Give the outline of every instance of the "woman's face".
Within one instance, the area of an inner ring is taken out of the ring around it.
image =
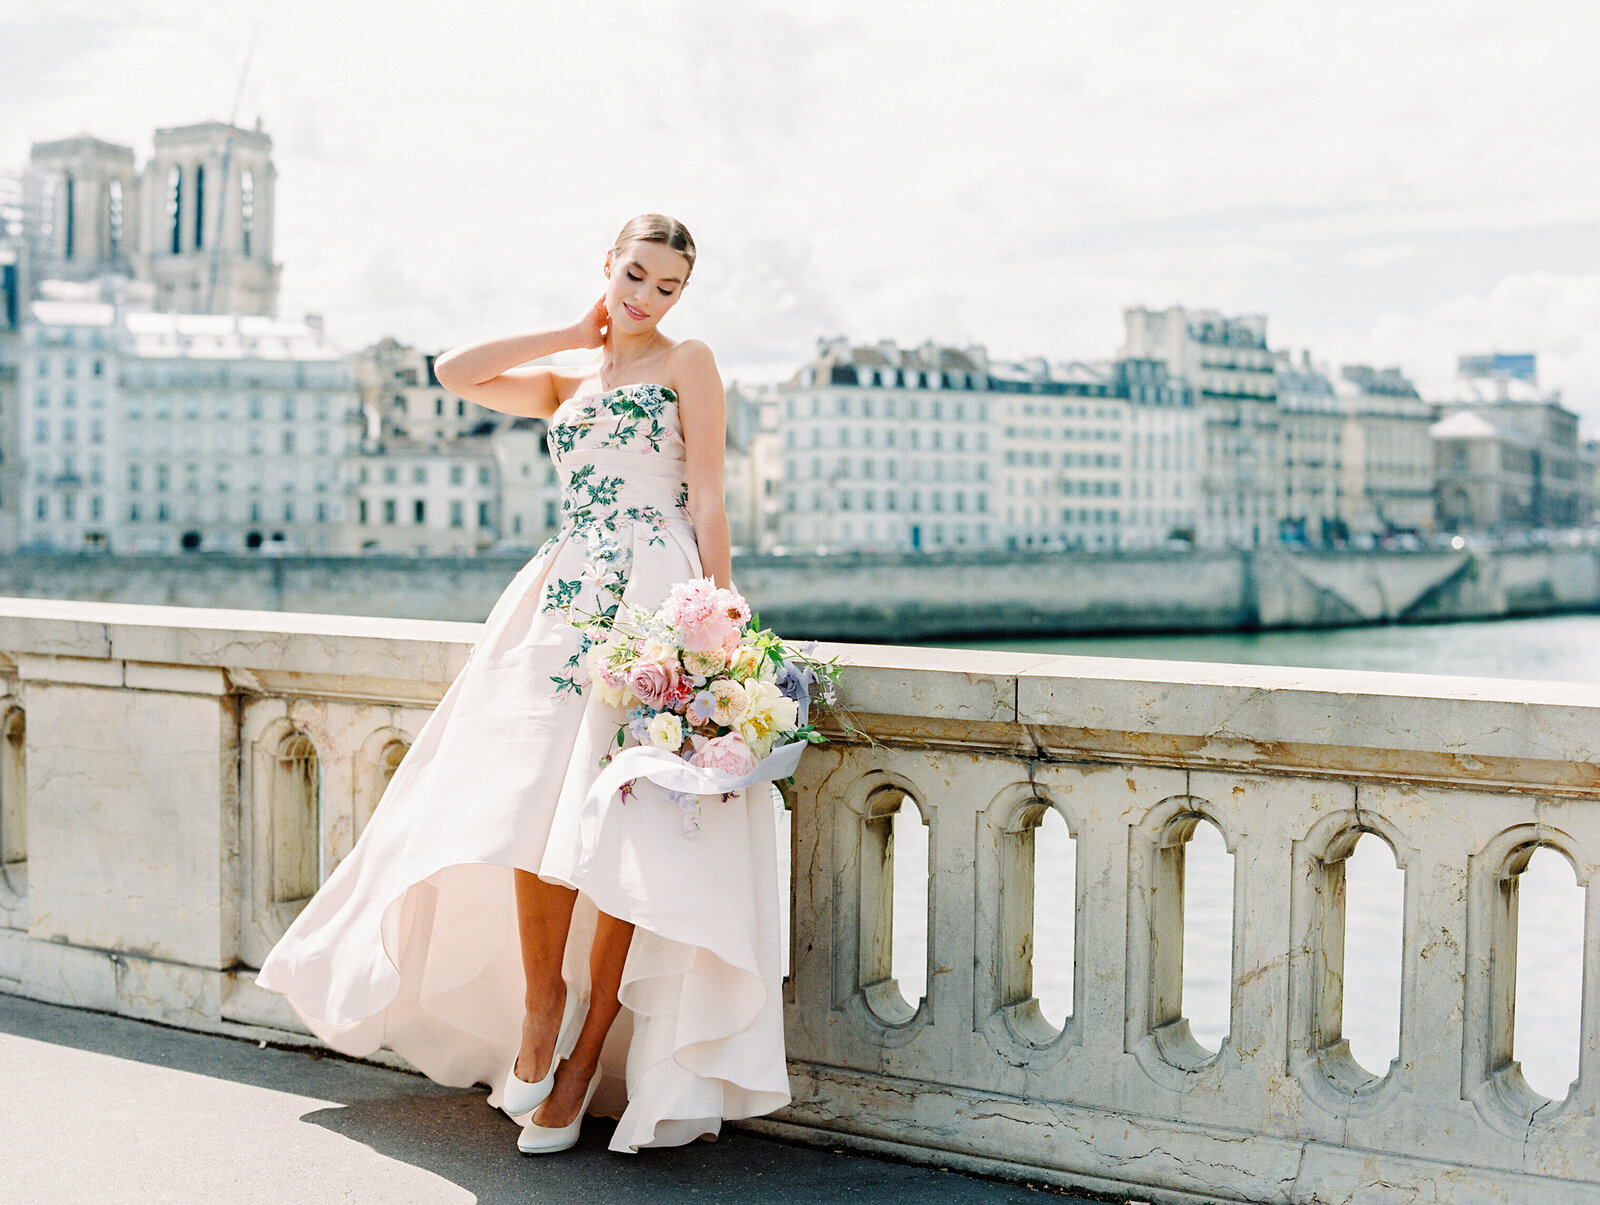
[[[661,243],[640,241],[607,254],[608,281],[605,298],[611,329],[619,333],[640,334],[653,329],[677,301],[689,273],[689,261],[680,253]]]

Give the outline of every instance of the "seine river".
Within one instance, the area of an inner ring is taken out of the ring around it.
[[[962,647],[1089,655],[1587,682],[1600,687],[1600,613],[1519,620],[1259,634],[973,642]],[[1577,1074],[1582,936],[1582,895],[1567,864],[1556,854],[1540,853],[1522,877],[1515,1052],[1532,1087],[1559,1100]],[[1365,836],[1348,863],[1345,1035],[1361,1065],[1381,1073],[1397,1053],[1401,924],[1400,875],[1385,845]],[[1230,970],[1231,866],[1214,829],[1204,824],[1191,843],[1186,908],[1184,1011],[1199,1042],[1214,1049],[1226,1033]],[[1073,850],[1063,825],[1047,821],[1037,840],[1035,991],[1047,1016],[1060,1020],[1070,1011],[1072,994]],[[896,821],[895,972],[908,999],[915,1003],[924,989],[925,876],[904,872],[926,863],[926,833],[904,808]]]

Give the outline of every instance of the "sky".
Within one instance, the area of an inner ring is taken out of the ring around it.
[[[1035,2],[680,0],[310,2],[306,0],[0,0],[0,169],[22,167],[32,143],[87,133],[148,153],[155,128],[232,118],[274,139],[284,313],[321,313],[334,340],[351,351],[387,334],[430,350],[513,331],[567,325],[601,292],[603,252],[632,213],[666,211],[690,226],[701,252],[693,280],[663,330],[709,341],[727,377],[750,381],[786,378],[826,336],[986,346],[998,358],[1103,359],[1117,354],[1126,307],[1175,305],[1268,315],[1269,343],[1331,363],[1399,364],[1433,396],[1448,397],[1457,354],[1536,351],[1542,377],[1600,434],[1600,5],[1590,0],[1301,0],[1039,0]]]

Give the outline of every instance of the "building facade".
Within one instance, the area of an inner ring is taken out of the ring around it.
[[[1361,544],[1400,535],[1426,535],[1436,529],[1434,490],[1435,452],[1428,432],[1435,419],[1434,407],[1422,399],[1412,382],[1396,367],[1376,369],[1366,365],[1348,365],[1335,383],[1344,407],[1344,506],[1341,514],[1349,537]]]
[[[21,179],[20,215],[31,280],[39,282],[137,282],[143,289],[127,295],[168,313],[276,315],[281,267],[274,261],[275,173],[270,137],[262,131],[211,122],[157,130],[151,159],[141,170],[131,149],[87,136],[35,144]]]
[[[1343,453],[1345,410],[1328,371],[1312,363],[1308,352],[1297,363],[1285,353],[1280,353],[1276,369],[1280,459],[1279,492],[1277,503],[1279,539],[1296,546],[1329,546],[1346,539]]]
[[[1438,514],[1447,530],[1507,534],[1518,530],[1572,528],[1588,522],[1593,515],[1593,491],[1581,442],[1577,415],[1562,405],[1559,394],[1539,388],[1533,356],[1463,357],[1463,365],[1474,371],[1487,364],[1488,371],[1475,371],[1460,378],[1453,398],[1435,404],[1441,420],[1431,430],[1437,448],[1436,483]],[[1516,371],[1496,369],[1496,363],[1510,361]]]
[[[992,428],[1000,413],[988,388],[987,359],[982,349],[900,348],[889,342],[858,348],[838,339],[819,341],[818,355],[778,390],[781,401],[782,510],[778,547],[913,551],[995,546],[1002,521],[994,508],[994,464],[999,445]]]
[[[1280,474],[1279,421],[1275,357],[1267,345],[1265,317],[1257,315],[1227,317],[1210,310],[1190,311],[1176,305],[1162,312],[1137,307],[1125,311],[1123,358],[1162,360],[1171,376],[1184,380],[1193,388],[1201,423],[1200,496],[1197,507],[1197,542],[1203,547],[1256,547],[1276,541],[1280,535],[1282,486]]]
[[[892,343],[853,347],[843,340],[822,340],[816,358],[779,389],[780,546],[910,552],[961,549],[1055,550],[1154,547],[1191,532],[1195,521],[1197,430],[1193,393],[1155,361],[1121,361],[1099,364],[993,361],[983,347],[903,349]]]
[[[349,367],[316,326],[272,319],[130,312],[105,303],[40,301],[34,304],[17,338],[17,378],[22,412],[17,444],[21,475],[18,545],[40,550],[342,552],[345,500],[340,466],[356,440],[358,413]]]

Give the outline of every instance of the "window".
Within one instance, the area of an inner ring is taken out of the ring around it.
[[[427,471],[426,466],[414,466],[412,473],[412,480],[414,484],[426,484],[427,480]]]
[[[426,504],[424,499],[415,499],[413,506],[413,520],[415,525],[424,525],[426,521]]]
[[[383,520],[385,525],[394,525],[396,522],[396,501],[393,499],[386,499],[383,503]]]
[[[491,481],[491,476],[490,469],[487,465],[478,467],[477,479],[480,486],[488,486]]]
[[[451,485],[461,485],[464,481],[464,467],[460,465],[452,465],[450,468],[449,479]]]
[[[490,514],[490,507],[488,502],[479,502],[478,507],[478,528],[487,529],[491,527]]]
[[[248,258],[252,255],[252,249],[254,225],[254,197],[253,174],[251,170],[246,169],[241,172],[241,211],[242,255]]]
[[[449,522],[450,528],[461,528],[464,522],[463,505],[460,499],[450,501]]]
[[[168,171],[166,189],[166,210],[169,238],[169,249],[172,254],[179,254],[182,249],[182,169],[174,164]]]
[[[196,250],[202,248],[204,244],[204,182],[205,170],[203,165],[196,167],[195,173],[193,210],[194,214],[194,235],[193,244]]]

